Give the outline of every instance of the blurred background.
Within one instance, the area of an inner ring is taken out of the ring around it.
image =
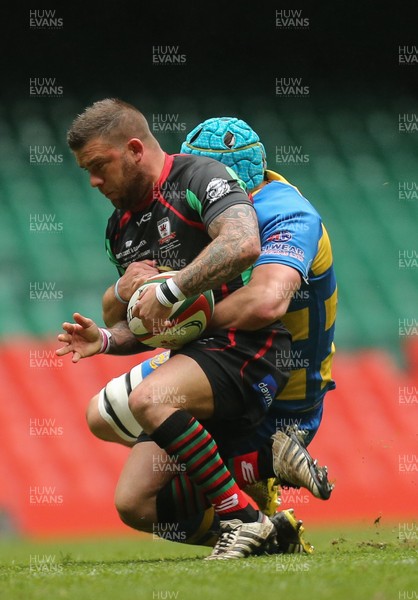
[[[0,361],[1,382],[0,535],[10,533],[61,535],[65,533],[127,532],[113,509],[113,491],[128,450],[96,440],[88,431],[83,418],[88,399],[111,378],[133,367],[136,358],[98,357],[75,365],[54,355],[61,323],[77,310],[101,322],[101,295],[118,277],[104,252],[104,230],[112,209],[107,200],[91,187],[66,146],[66,132],[73,118],[93,101],[113,95],[135,104],[145,115],[165,151],[177,153],[187,132],[204,119],[214,116],[237,116],[252,124],[266,147],[269,166],[295,184],[320,212],[331,236],[339,290],[334,377],[338,388],[327,396],[323,425],[312,445],[312,453],[328,466],[337,483],[333,497],[326,505],[297,492],[282,502],[303,505],[303,518],[319,524],[346,519],[370,523],[378,516],[397,523],[415,518],[417,502],[418,310],[418,41],[413,25],[413,3],[405,3],[396,11],[331,2],[311,4],[277,2],[258,8],[214,2],[198,9],[187,2],[162,2],[155,9],[131,2],[120,2],[116,8],[15,9],[2,34],[3,57],[0,114]]]

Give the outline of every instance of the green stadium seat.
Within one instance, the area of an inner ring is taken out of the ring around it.
[[[270,95],[250,96],[238,99],[222,92],[208,99],[203,97],[197,102],[187,97],[156,98],[151,95],[133,94],[130,100],[142,109],[152,124],[156,115],[174,115],[183,126],[177,131],[154,132],[168,152],[178,152],[187,131],[209,116],[236,114],[249,122],[259,133],[266,148],[270,168],[279,172],[297,186],[319,211],[331,235],[340,294],[339,315],[337,326],[338,343],[344,347],[382,344],[389,348],[399,344],[397,320],[416,313],[417,269],[401,267],[400,253],[417,251],[418,199],[407,201],[399,198],[399,184],[416,182],[416,161],[418,154],[418,136],[398,132],[398,113],[413,112],[414,100],[404,95],[390,102],[366,93],[353,107],[344,96],[326,99],[313,96],[296,102],[287,102]],[[13,296],[4,290],[0,291],[0,305],[9,315],[1,331],[24,330],[38,333],[55,331],[56,321],[71,315],[73,309],[82,309],[100,318],[100,299],[103,291],[118,275],[104,253],[104,231],[112,206],[90,186],[86,174],[79,170],[66,144],[66,131],[73,118],[91,100],[66,93],[61,99],[51,100],[29,98],[0,106],[0,218],[4,225],[0,245],[8,261],[0,259],[0,275],[11,277],[15,292]],[[29,301],[28,284],[34,281],[54,281],[64,291],[64,300],[48,306],[49,315],[44,317],[42,307]],[[34,165],[29,162],[30,144],[52,146],[64,158],[61,165]],[[62,232],[41,234],[30,231],[30,215],[48,215],[63,226]],[[300,146],[309,159],[304,165],[286,163],[276,158],[276,148],[283,146]]]

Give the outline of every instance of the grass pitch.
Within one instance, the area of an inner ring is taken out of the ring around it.
[[[350,600],[400,600],[418,598],[418,543],[415,534],[399,540],[399,527],[371,526],[365,529],[343,528],[328,530],[312,530],[307,537],[316,547],[313,555],[279,555],[224,562],[210,562],[201,560],[210,550],[136,536],[113,539],[104,539],[39,541],[14,539],[0,540],[0,599],[5,600],[135,600],[139,599],[162,600],[219,600],[274,599],[303,600],[315,599]]]

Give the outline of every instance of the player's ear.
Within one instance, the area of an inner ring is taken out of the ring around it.
[[[142,156],[144,152],[144,145],[142,141],[138,138],[132,138],[128,141],[127,145],[128,151],[132,153],[134,156],[136,160],[141,160]]]

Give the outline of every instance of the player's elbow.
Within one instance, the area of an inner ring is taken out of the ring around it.
[[[264,306],[259,306],[257,310],[254,313],[254,315],[257,319],[259,323],[262,323],[262,326],[267,326],[281,319],[284,314],[283,312],[279,310],[274,306],[267,304],[262,305]]]
[[[287,311],[287,304],[281,301],[272,294],[266,294],[263,296],[257,297],[252,304],[251,311],[254,317],[261,326],[267,326],[281,319]]]
[[[261,250],[260,241],[258,236],[253,236],[243,241],[241,247],[242,254],[242,258],[245,263],[247,267],[253,265],[260,255]]]

